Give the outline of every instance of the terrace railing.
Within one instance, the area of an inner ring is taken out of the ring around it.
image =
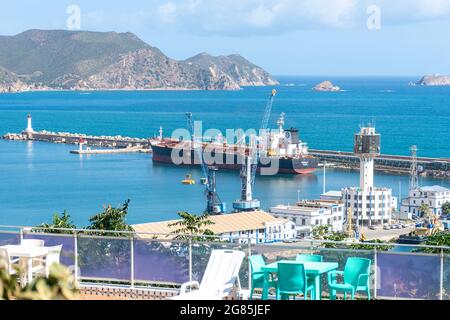
[[[73,270],[76,280],[81,283],[114,283],[136,287],[146,286],[152,288],[175,288],[186,281],[201,280],[212,250],[217,249],[231,249],[244,251],[247,255],[262,254],[268,262],[286,259],[295,259],[296,255],[312,253],[322,255],[325,261],[339,262],[339,270],[343,270],[348,257],[365,257],[372,260],[372,272],[371,279],[372,297],[379,299],[407,299],[450,300],[450,247],[415,245],[405,245],[390,243],[366,243],[362,246],[355,247],[355,243],[312,240],[303,240],[291,243],[254,244],[247,237],[231,238],[232,242],[214,237],[203,237],[202,241],[197,241],[197,237],[187,235],[181,240],[174,240],[175,235],[76,229],[49,229],[14,226],[0,226],[0,246],[8,244],[19,244],[22,239],[43,239],[46,246],[62,245],[61,263]],[[251,283],[248,259],[245,259],[240,273],[242,287],[249,288]],[[323,296],[328,295],[327,281],[325,275],[322,280]]]

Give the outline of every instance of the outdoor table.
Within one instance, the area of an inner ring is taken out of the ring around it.
[[[321,300],[321,289],[320,279],[322,274],[327,273],[338,268],[338,262],[301,262],[290,260],[282,260],[269,264],[262,268],[262,270],[264,273],[264,282],[263,287],[262,300],[268,300],[269,282],[269,277],[271,273],[277,273],[278,269],[278,263],[280,262],[304,264],[305,269],[307,276],[314,279],[314,283],[315,293],[314,300]]]
[[[34,258],[43,257],[47,256],[48,252],[48,248],[44,247],[23,246],[21,245],[6,245],[1,247],[7,249],[10,256],[10,258],[17,257],[21,258],[26,260],[27,266],[27,281],[29,284],[32,280],[32,263]]]

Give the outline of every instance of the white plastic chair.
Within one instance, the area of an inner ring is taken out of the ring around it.
[[[42,275],[46,277],[48,277],[50,269],[50,266],[55,263],[59,264],[60,262],[60,254],[62,249],[62,245],[57,245],[59,246],[48,247],[48,253],[45,259],[34,259],[33,262],[35,261],[39,262],[39,265],[34,267],[33,268],[32,273],[38,275]]]
[[[180,291],[180,295],[170,298],[173,300],[221,300],[232,294],[234,288],[241,289],[239,277],[239,271],[246,254],[242,251],[230,250],[213,250],[201,282],[200,284],[196,281],[187,282],[182,285]]]
[[[21,246],[34,247],[43,247],[44,245],[44,240],[36,239],[23,239],[20,244]]]
[[[13,259],[12,261],[7,248],[0,248],[0,265],[3,265],[7,271],[8,273],[12,275],[17,273],[16,270],[14,270],[13,266],[16,265],[18,266],[20,261],[20,259]]]

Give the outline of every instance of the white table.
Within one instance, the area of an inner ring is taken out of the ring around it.
[[[27,266],[27,281],[29,284],[32,280],[32,267],[33,267],[32,263],[34,258],[38,258],[47,257],[49,248],[45,247],[35,247],[31,246],[13,245],[5,245],[0,248],[7,248],[10,258],[18,257],[26,260]]]

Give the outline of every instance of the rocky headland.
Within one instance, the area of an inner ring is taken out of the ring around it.
[[[280,84],[268,72],[239,55],[215,56],[203,53],[185,60],[176,60],[170,58],[157,48],[149,45],[131,33],[48,30],[30,30],[14,36],[0,36],[0,92],[16,92],[50,90],[237,90],[244,86],[263,86]]]

